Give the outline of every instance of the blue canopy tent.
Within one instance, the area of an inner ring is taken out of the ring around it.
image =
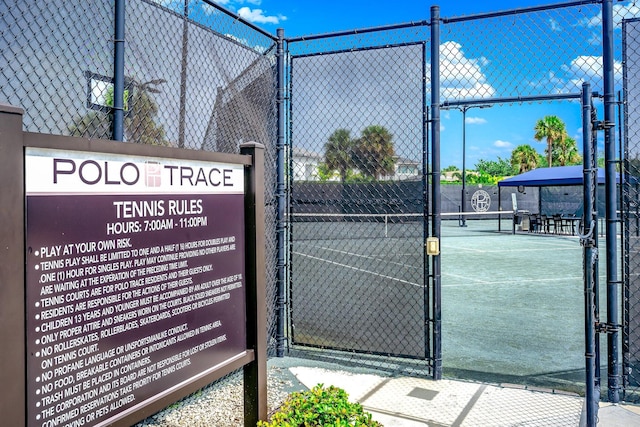
[[[583,165],[576,165],[574,166],[564,166],[545,168],[538,168],[510,178],[498,182],[498,187],[531,187],[554,186],[583,185]],[[603,168],[598,168],[598,184],[605,184],[605,174]],[[616,179],[619,183],[619,173]]]
[[[537,187],[539,196],[538,201],[538,213],[547,215],[558,214],[576,216],[582,216],[582,190],[577,188],[572,190],[567,186],[582,186],[584,181],[584,173],[582,165],[562,166],[547,168],[539,168],[498,182],[499,192],[499,201],[501,201],[501,187],[517,187],[519,193],[523,193],[527,187]],[[605,172],[603,168],[598,168],[597,184],[605,184]],[[599,204],[598,209],[604,215],[604,197],[599,197]],[[519,217],[528,214],[524,212],[514,212],[514,221],[520,221]],[[617,182],[621,179],[618,173]]]

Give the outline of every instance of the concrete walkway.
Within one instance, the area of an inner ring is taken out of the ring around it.
[[[517,426],[521,427],[580,426],[584,422],[582,414],[584,399],[574,394],[555,393],[512,385],[494,385],[445,379],[440,381],[411,377],[387,377],[367,372],[352,372],[335,367],[313,367],[313,362],[306,360],[296,363],[297,359],[286,358],[270,360],[285,369],[295,384],[293,388],[311,388],[318,384],[337,386],[345,390],[352,401],[357,401],[380,422],[386,427],[432,427],[453,426],[486,427]],[[640,426],[640,407],[604,404],[599,411],[599,426],[608,427],[616,426],[627,427]]]

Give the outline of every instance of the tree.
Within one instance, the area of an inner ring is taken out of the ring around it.
[[[510,176],[514,175],[514,169],[511,164],[510,160],[505,159],[498,157],[496,161],[479,159],[475,165],[476,171],[480,174],[484,174],[499,177]]]
[[[158,106],[151,94],[160,92],[155,86],[166,82],[163,78],[143,83],[131,82],[132,90],[125,90],[124,97],[124,103],[125,109],[130,108],[124,119],[124,128],[126,141],[154,145],[171,145],[166,139],[164,127],[155,123],[155,118],[158,112]],[[68,127],[71,136],[75,136],[99,138],[112,138],[113,114],[91,111],[84,115],[75,119]],[[114,104],[113,86],[107,89],[105,96],[105,105],[112,108]]]
[[[155,118],[158,112],[158,106],[151,94],[161,92],[154,87],[167,81],[162,79],[158,79],[143,83],[134,82],[135,89],[132,94],[130,102],[131,106],[131,114],[124,119],[125,133],[128,141],[152,145],[170,145],[166,138],[164,127],[155,123]]]
[[[83,116],[74,119],[72,123],[68,125],[69,134],[72,136],[91,138],[111,139],[112,134],[112,115],[108,114],[100,113],[96,111],[91,111]]]
[[[559,117],[552,115],[549,116],[546,116],[542,119],[538,120],[534,128],[535,132],[534,137],[537,141],[541,141],[546,138],[547,146],[546,152],[549,168],[553,164],[552,160],[553,156],[553,145],[563,140],[567,136],[565,125]]]
[[[582,161],[582,159],[578,152],[576,140],[566,135],[561,141],[556,142],[553,149],[553,155],[557,162],[561,166],[580,164]]]
[[[378,125],[371,125],[363,130],[360,138],[356,140],[353,147],[352,158],[354,166],[366,177],[376,179],[393,173],[396,160],[393,141],[393,136],[385,127]]]
[[[525,145],[520,145],[512,151],[511,160],[511,165],[513,169],[519,173],[523,173],[529,171],[538,167],[539,156],[535,149],[526,143]]]
[[[336,130],[329,136],[328,141],[325,145],[325,160],[324,164],[329,171],[338,170],[342,182],[346,182],[348,176],[350,171],[353,167],[352,155],[354,143],[350,135],[350,131],[342,128]]]
[[[506,176],[511,176],[515,174],[513,169],[509,160],[498,157],[498,161],[479,159],[475,166],[475,173],[467,174],[467,182],[473,184],[489,184],[494,185]]]

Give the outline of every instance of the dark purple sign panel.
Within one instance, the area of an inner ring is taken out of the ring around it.
[[[27,154],[27,361],[28,425],[43,427],[97,425],[117,419],[119,413],[144,404],[177,386],[245,353],[246,339],[244,272],[244,216],[243,171],[242,166],[138,158],[122,160],[93,153],[62,153],[58,151],[36,150]]]

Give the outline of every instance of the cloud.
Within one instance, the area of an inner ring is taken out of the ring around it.
[[[582,83],[585,82],[591,83],[593,88],[601,88],[603,85],[603,61],[602,56],[594,56],[585,55],[574,58],[569,65],[563,65],[562,69],[571,77],[567,84],[567,89],[572,90],[581,89]],[[623,71],[623,64],[619,61],[614,61],[614,78],[616,87],[621,86]]]
[[[513,148],[513,144],[509,142],[500,140],[496,140],[493,144],[494,147],[504,149],[509,149]]]
[[[613,5],[613,15],[614,27],[618,29],[622,28],[622,20],[636,17],[640,17],[640,6],[635,5],[635,1],[634,3],[622,4],[617,4]],[[580,23],[585,26],[590,27],[600,27],[602,24],[602,18],[600,13],[590,18],[583,19]]]
[[[602,38],[601,34],[597,33],[598,32],[593,32],[591,36],[588,41],[589,45],[596,46],[601,46],[602,44]]]
[[[462,49],[462,45],[454,41],[449,41],[440,45],[440,56],[441,96],[446,99],[488,98],[494,96],[496,90],[486,81],[486,77],[482,70],[489,62],[485,57],[473,58],[467,58]]]
[[[487,123],[487,120],[483,118],[477,117],[468,117],[465,119],[465,123],[470,124],[483,124]]]
[[[287,19],[284,15],[270,16],[264,15],[264,11],[261,9],[252,9],[246,6],[240,8],[237,13],[241,18],[245,19],[250,22],[254,23],[265,24],[277,24]]]
[[[258,6],[262,3],[262,0],[212,0],[216,3],[224,6],[228,5],[237,4],[242,4],[246,3],[251,4]]]
[[[557,32],[561,32],[562,30],[562,28],[558,22],[554,19],[550,18],[548,22],[549,22],[549,25],[552,31]]]

